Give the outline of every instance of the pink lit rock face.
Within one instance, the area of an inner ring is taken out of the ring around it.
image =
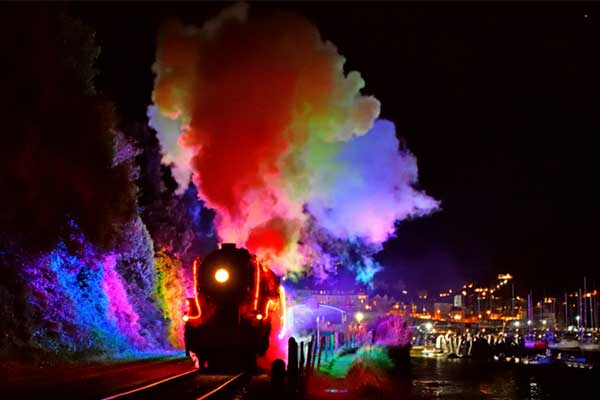
[[[163,314],[164,305],[183,308],[181,303],[185,297],[179,287],[167,287],[159,292],[154,290],[156,283],[156,260],[149,258],[145,246],[140,246],[142,250],[118,253],[114,252],[103,253],[90,244],[81,233],[72,233],[70,240],[77,245],[70,250],[63,241],[53,250],[35,257],[22,259],[23,269],[20,276],[25,287],[30,311],[23,325],[30,338],[30,346],[37,351],[45,351],[55,355],[86,354],[90,356],[121,357],[141,356],[145,354],[165,354],[181,346],[180,341],[169,342],[171,332],[183,324],[175,315]],[[174,298],[179,301],[170,302],[164,300]],[[73,224],[73,230],[77,232],[77,226]]]
[[[139,316],[132,307],[129,301],[122,277],[115,271],[116,261],[116,256],[112,254],[106,257],[103,263],[104,274],[102,285],[108,300],[108,311],[107,309],[108,318],[116,324],[119,330],[128,340],[133,346],[139,349],[144,347],[146,340],[139,333],[141,329],[139,322]]]

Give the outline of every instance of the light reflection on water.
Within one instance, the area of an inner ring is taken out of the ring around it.
[[[599,376],[587,371],[541,366],[529,366],[507,365],[495,363],[485,363],[468,360],[428,359],[412,359],[412,365],[410,389],[411,395],[402,398],[423,399],[465,400],[478,399],[505,400],[521,399],[542,400],[567,399],[585,395],[588,399],[590,393],[598,393],[600,386]]]

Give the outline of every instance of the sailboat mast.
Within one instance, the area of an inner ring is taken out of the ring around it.
[[[568,296],[566,291],[564,295],[565,299],[565,314],[564,325],[564,329],[566,329],[569,323],[568,316]]]
[[[587,285],[586,278],[584,275],[583,284],[584,288],[583,291],[583,295],[584,297],[582,298],[583,304],[583,325],[584,331],[587,327],[587,304],[585,301],[585,297],[587,294]]]

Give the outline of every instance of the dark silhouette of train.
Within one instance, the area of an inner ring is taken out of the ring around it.
[[[194,280],[194,297],[187,299],[188,310],[185,316],[185,343],[186,351],[196,363],[196,367],[215,369],[221,369],[231,367],[250,367],[255,365],[257,355],[263,355],[268,348],[272,329],[280,327],[285,311],[285,294],[279,279],[270,269],[263,265],[247,249],[237,248],[235,244],[223,243],[221,248],[211,253],[201,261],[195,259],[193,268]]]

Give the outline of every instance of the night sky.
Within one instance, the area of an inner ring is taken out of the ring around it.
[[[306,16],[317,25],[325,39],[332,40],[347,60],[347,68],[360,71],[367,82],[366,93],[375,95],[382,103],[382,116],[395,122],[409,149],[418,157],[421,187],[442,202],[442,210],[431,217],[401,223],[397,238],[388,242],[379,257],[387,269],[379,277],[391,282],[401,280],[413,287],[441,288],[475,279],[486,281],[501,271],[513,273],[520,288],[557,290],[580,285],[584,274],[600,285],[597,256],[596,137],[600,129],[600,6],[553,4],[426,4],[395,3],[367,4],[346,2],[325,4],[254,4],[250,12],[269,12],[283,9]],[[129,119],[144,120],[152,89],[152,73],[157,31],[161,21],[170,15],[198,25],[223,8],[224,4],[78,4],[66,6],[70,13],[80,16],[97,31],[97,40],[102,49],[99,65],[98,89],[117,103],[118,111]]]

